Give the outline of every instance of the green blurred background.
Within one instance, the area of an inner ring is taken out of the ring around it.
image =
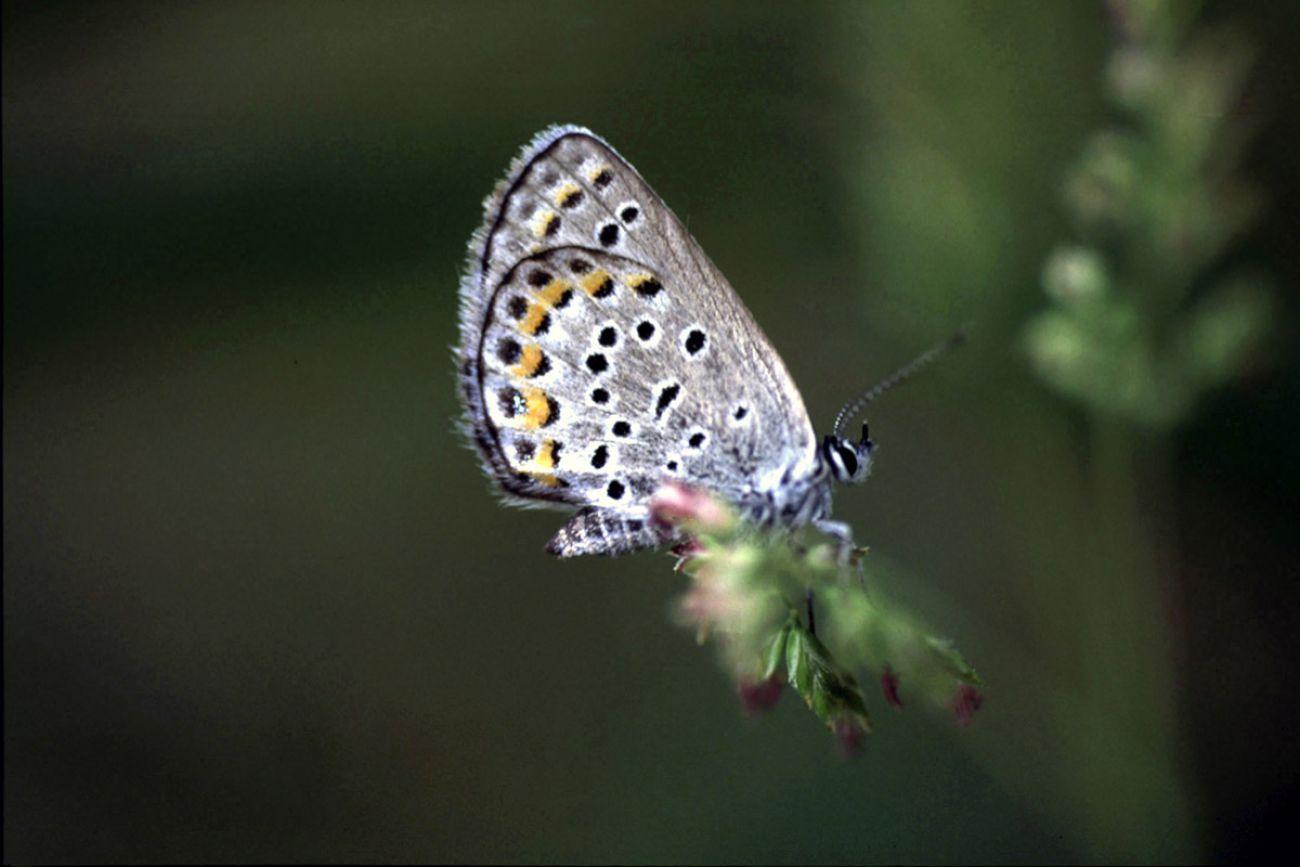
[[[1268,275],[1278,290],[1274,334],[1243,375],[1206,397],[1182,426],[1147,443],[1165,462],[1164,485],[1133,484],[1155,564],[1138,592],[1097,577],[1111,503],[1093,479],[1087,415],[1032,374],[1021,335],[1046,302],[1039,277],[1050,251],[1074,235],[1061,190],[1090,133],[1117,121],[1101,79],[1116,34],[1106,6],[1089,2],[955,2],[897,4],[5,3],[3,25],[5,862],[274,860],[731,862],[1237,860],[1289,839],[1295,779],[1300,375],[1296,352],[1300,16],[1291,2],[1204,5],[1197,25],[1231,19],[1257,52],[1242,112],[1254,132],[1239,169],[1267,198],[1261,217],[1221,258]],[[541,552],[559,516],[501,509],[455,431],[456,280],[483,199],[534,132],[554,122],[585,123],[616,145],[688,224],[781,350],[820,428],[844,398],[968,319],[977,322],[971,346],[871,409],[879,460],[871,483],[836,500],[862,540],[914,578],[890,592],[959,645],[987,682],[985,706],[969,729],[916,707],[898,716],[870,691],[877,728],[860,759],[840,760],[826,731],[789,695],[761,721],[745,720],[726,675],[667,614],[684,581],[661,555],[558,563]]]

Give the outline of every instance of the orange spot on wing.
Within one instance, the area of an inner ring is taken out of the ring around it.
[[[555,441],[551,439],[545,439],[542,444],[536,456],[527,464],[520,468],[521,472],[539,484],[548,487],[556,487],[560,485],[560,481],[553,471],[556,465],[555,454]]]
[[[593,295],[603,287],[606,283],[612,279],[609,273],[602,269],[596,269],[584,277],[580,282],[582,287],[589,295]]]
[[[520,362],[510,369],[510,373],[516,377],[530,377],[535,374],[544,356],[540,346],[536,344],[529,344],[523,347]]]
[[[547,396],[543,390],[536,388],[529,388],[524,390],[525,411],[521,418],[521,423],[524,428],[534,429],[544,425],[549,421],[551,413],[550,404]]]
[[[557,206],[564,207],[569,201],[574,194],[580,192],[579,186],[568,180],[554,192],[553,200]]]
[[[570,284],[566,281],[562,279],[554,279],[536,294],[538,298],[549,306],[553,306],[558,302],[565,292],[570,289]]]
[[[548,314],[548,305],[540,303],[534,302],[529,307],[527,314],[519,326],[520,330],[529,335],[534,335],[540,329]]]
[[[560,218],[554,211],[544,211],[535,218],[532,227],[535,237],[540,238],[544,237],[550,232],[552,224]]]

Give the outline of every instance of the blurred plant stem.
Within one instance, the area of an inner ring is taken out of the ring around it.
[[[1190,832],[1195,807],[1187,785],[1172,676],[1176,668],[1170,622],[1175,605],[1168,582],[1163,580],[1154,539],[1164,537],[1155,529],[1164,522],[1171,480],[1167,471],[1167,447],[1109,416],[1090,418],[1090,474],[1096,537],[1091,571],[1093,585],[1081,596],[1085,602],[1080,633],[1087,660],[1084,702],[1093,718],[1080,720],[1075,735],[1082,778],[1089,781],[1084,802],[1093,842],[1101,859],[1135,856],[1137,842],[1161,842],[1163,853],[1198,851],[1198,841],[1180,835]],[[1152,828],[1163,828],[1182,837],[1171,843],[1151,834]]]
[[[1095,541],[1079,636],[1086,644],[1086,705],[1096,718],[1077,732],[1082,768],[1091,781],[1085,797],[1090,839],[1112,846],[1095,853],[1101,858],[1143,858],[1132,843],[1152,840],[1151,825],[1190,832],[1196,806],[1185,782],[1173,673],[1177,671],[1173,564],[1163,563],[1157,540],[1173,538],[1170,432],[1189,418],[1202,394],[1231,380],[1267,333],[1271,304],[1269,286],[1245,273],[1205,280],[1210,268],[1253,218],[1260,200],[1233,172],[1246,132],[1235,114],[1251,52],[1231,31],[1193,32],[1198,3],[1173,0],[1111,0],[1118,40],[1108,64],[1109,95],[1126,122],[1093,134],[1066,185],[1067,205],[1082,238],[1051,253],[1042,278],[1051,305],[1028,324],[1025,335],[1030,362],[1047,385],[1082,409],[1087,425]],[[1121,744],[1096,735],[1118,724],[1127,735]],[[1194,855],[1199,841],[1182,838],[1172,851]],[[1135,773],[1129,762],[1145,764],[1152,773]]]

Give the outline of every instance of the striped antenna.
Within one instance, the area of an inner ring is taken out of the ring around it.
[[[870,402],[885,392],[898,385],[949,351],[958,347],[966,341],[969,324],[963,326],[941,343],[927,350],[909,363],[898,369],[845,404],[836,417],[832,432],[836,437],[841,436],[848,421],[854,417]]]

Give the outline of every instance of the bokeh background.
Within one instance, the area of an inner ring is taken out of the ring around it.
[[[723,862],[1239,860],[1289,839],[1295,778],[1300,377],[1296,351],[1300,19],[1292,2],[1177,4],[1187,34],[1227,25],[1253,51],[1251,73],[1221,119],[1243,135],[1233,172],[1259,191],[1258,215],[1204,267],[1249,270],[1272,295],[1272,329],[1174,424],[1150,431],[1081,403],[1036,374],[1024,335],[1052,302],[1042,289],[1045,262],[1081,237],[1066,196],[1069,175],[1095,132],[1128,123],[1105,84],[1122,29],[1105,3],[951,2],[897,4],[5,3],[3,15],[5,862],[301,860]],[[871,408],[879,462],[870,484],[838,495],[836,513],[909,578],[890,593],[953,639],[985,678],[986,703],[969,729],[915,706],[897,715],[871,690],[876,730],[860,758],[840,759],[826,730],[790,695],[761,721],[745,719],[727,676],[669,613],[684,584],[663,555],[558,563],[540,551],[560,517],[501,509],[455,432],[456,280],[482,201],[530,135],[553,122],[585,123],[615,143],[688,224],[781,350],[820,428],[844,398],[969,319],[976,323],[970,347]]]

